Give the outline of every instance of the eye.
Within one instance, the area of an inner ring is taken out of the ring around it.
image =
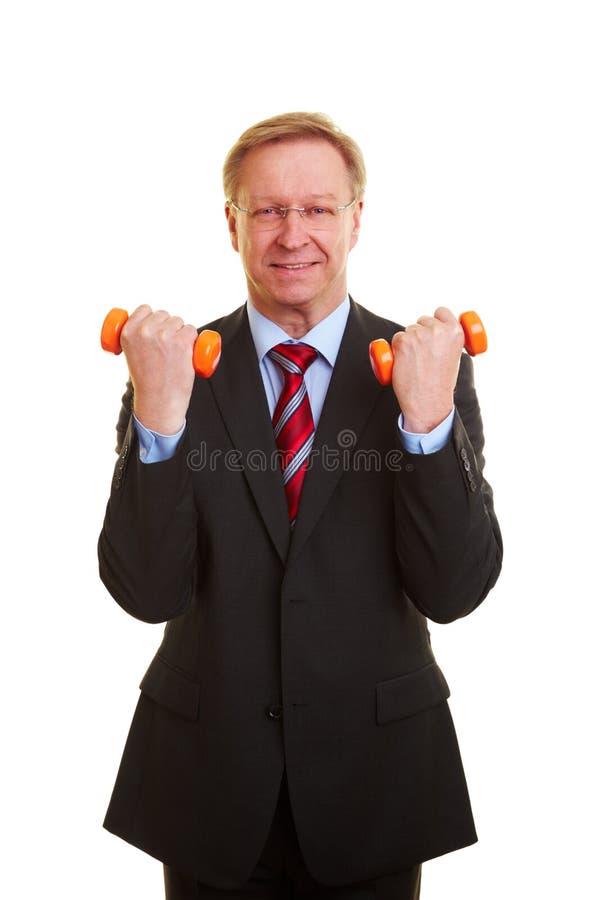
[[[311,207],[309,211],[311,217],[324,217],[332,214],[332,209],[327,207],[319,206]]]
[[[265,208],[261,208],[254,211],[253,216],[260,218],[268,218],[272,217],[281,216],[281,212],[279,208],[273,207],[267,207]]]

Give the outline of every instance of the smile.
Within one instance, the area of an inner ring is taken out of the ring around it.
[[[315,263],[309,262],[310,263],[288,264],[273,264],[272,263],[273,267],[280,268],[288,270],[296,270],[301,269],[308,268],[316,264]]]

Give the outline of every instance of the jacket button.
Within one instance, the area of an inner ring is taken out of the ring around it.
[[[273,705],[268,707],[267,714],[270,719],[276,720],[281,718],[283,713],[283,708],[279,705]]]

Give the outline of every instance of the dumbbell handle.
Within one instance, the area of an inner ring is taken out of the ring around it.
[[[221,336],[216,332],[205,328],[198,336],[194,344],[192,359],[193,366],[197,375],[206,378],[211,377],[218,365],[221,354]],[[116,355],[122,352],[120,341],[121,331],[129,316],[126,310],[118,308],[112,308],[106,316],[101,331],[101,345],[103,349]]]
[[[464,346],[469,355],[474,356],[487,351],[487,336],[480,318],[475,311],[466,311],[459,316],[459,321],[464,333]],[[394,359],[391,345],[384,339],[376,339],[369,344],[369,353],[372,367],[375,375],[382,385],[391,384]]]

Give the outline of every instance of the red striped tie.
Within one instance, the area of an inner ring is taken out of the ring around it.
[[[291,526],[295,524],[304,477],[307,469],[315,431],[311,409],[303,374],[318,356],[317,352],[312,347],[302,344],[278,344],[269,351],[268,355],[282,370],[285,381],[273,415],[273,428],[282,466],[284,485],[286,493]]]

